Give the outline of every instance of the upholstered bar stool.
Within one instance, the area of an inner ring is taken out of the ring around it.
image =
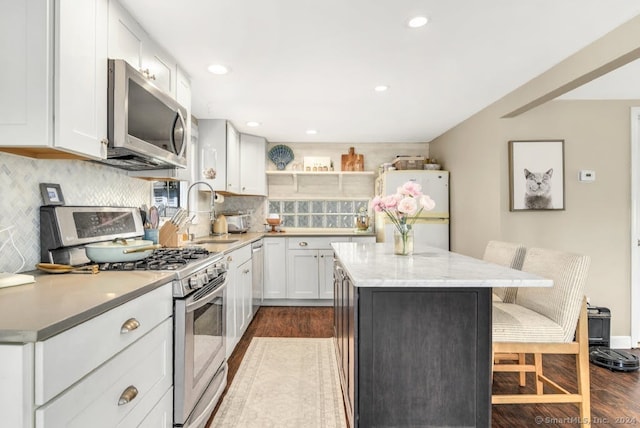
[[[522,244],[507,242],[493,240],[488,242],[482,260],[520,270],[524,260],[526,249]],[[494,301],[501,301],[509,303],[514,303],[517,292],[517,287],[498,287],[493,289]]]
[[[515,303],[493,302],[493,356],[500,354],[534,354],[534,364],[503,364],[494,360],[493,372],[535,372],[536,394],[493,394],[492,404],[559,403],[577,403],[583,421],[590,421],[590,392],[588,342],[586,301],[584,297],[584,291],[590,260],[587,256],[540,248],[529,248],[525,257],[522,270],[552,279],[555,285],[549,288],[519,288]],[[544,374],[542,360],[543,354],[576,354],[577,392],[571,392]]]

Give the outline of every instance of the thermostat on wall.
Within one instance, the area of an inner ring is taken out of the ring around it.
[[[591,181],[595,181],[595,171],[591,170],[580,170],[579,175],[579,180],[582,181],[587,181],[587,182]]]

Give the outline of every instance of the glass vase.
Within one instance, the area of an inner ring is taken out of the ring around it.
[[[412,227],[404,225],[400,228],[395,227],[394,232],[394,254],[399,255],[411,255],[413,252],[413,241],[414,237]]]

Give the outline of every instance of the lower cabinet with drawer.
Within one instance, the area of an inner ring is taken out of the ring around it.
[[[21,345],[0,345],[0,360],[7,356],[6,365],[0,372],[0,379],[8,380],[11,384],[0,387],[0,413],[23,428],[144,426],[173,427],[173,344],[172,293],[171,284],[167,284],[45,340]],[[13,375],[10,379],[2,375],[4,371]]]
[[[304,305],[309,306],[330,304],[333,297],[333,252],[331,242],[346,242],[375,243],[375,236],[321,236],[269,237],[264,239],[264,296],[263,305]]]

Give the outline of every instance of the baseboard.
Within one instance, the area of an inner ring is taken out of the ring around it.
[[[611,336],[610,339],[610,348],[613,349],[630,349],[632,348],[631,337],[629,336]]]
[[[333,306],[333,299],[264,299],[262,302],[262,306],[326,306]]]

